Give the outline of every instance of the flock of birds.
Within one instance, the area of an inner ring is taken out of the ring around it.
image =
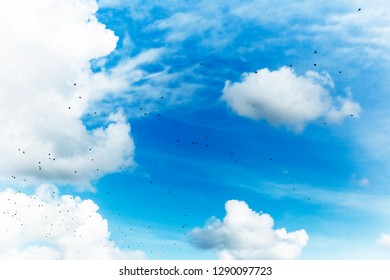
[[[58,203],[56,211],[62,218],[51,224],[44,233],[44,238],[49,239],[60,231],[68,231],[72,230],[72,236],[75,238],[83,239],[82,231],[70,226],[75,223],[75,217],[70,214],[70,210]],[[147,244],[143,241],[135,241],[129,242],[132,236],[137,229],[132,227],[124,228],[119,226],[116,231],[120,234],[117,244],[121,249],[127,249],[132,250],[137,249],[141,249]],[[8,200],[8,206],[2,209],[1,215],[15,221],[23,228],[27,231],[29,226],[34,226],[26,222],[18,209],[17,200],[13,201],[11,197]],[[179,251],[183,249],[175,242],[170,242],[169,244],[163,245],[160,248],[147,252],[157,257],[163,258],[165,253],[169,250],[173,250],[170,246]],[[41,202],[37,196],[33,195],[29,197],[27,206],[29,211],[42,213],[42,209],[48,206]],[[192,140],[189,144],[193,146],[201,146],[210,150],[209,137],[205,136],[200,140]],[[227,151],[226,154],[233,164],[239,164],[238,157],[234,151]],[[180,224],[183,236],[187,234],[189,227],[187,221]],[[51,153],[47,153],[46,161],[54,162],[60,160]],[[37,162],[36,167],[40,173],[44,171],[43,165],[44,159]],[[19,154],[26,155],[28,151],[18,147]],[[49,219],[52,213],[41,216],[42,221]],[[142,111],[144,116],[149,115],[142,106],[138,109]],[[178,138],[175,143],[178,145],[183,143],[183,139]],[[186,213],[178,220],[188,219],[188,214]],[[168,195],[173,195],[173,189],[166,190]],[[2,230],[8,233],[10,229],[4,228]],[[106,244],[103,246],[109,248],[112,244]],[[109,254],[109,250],[102,252],[102,254]],[[313,50],[314,55],[318,54],[317,50]],[[17,176],[13,175],[10,177],[15,180]],[[317,63],[313,63],[313,67],[318,67]],[[273,161],[274,157],[269,157],[269,161]],[[79,170],[74,170],[73,173],[77,174]],[[204,62],[200,62],[200,66],[204,66]],[[160,96],[160,100],[164,100],[164,96]],[[68,110],[72,110],[72,106],[68,106]],[[88,152],[92,152],[92,148],[88,148]],[[95,171],[99,171],[99,168],[95,166]],[[296,191],[296,187],[292,187],[292,191]],[[94,162],[94,158],[91,156],[91,162]],[[175,223],[172,218],[169,223]],[[151,230],[153,226],[146,227]],[[77,82],[72,85],[77,87]],[[341,69],[337,73],[342,74]],[[159,112],[156,116],[162,116]],[[150,185],[154,182],[150,180]],[[81,226],[86,226],[84,222]],[[358,12],[362,11],[359,7]],[[107,190],[106,195],[110,194]],[[53,209],[49,207],[50,212]],[[291,63],[289,66],[294,67]],[[81,95],[78,99],[82,99]],[[97,114],[96,110],[93,114]],[[353,117],[353,113],[349,116]],[[26,182],[26,178],[22,181]]]

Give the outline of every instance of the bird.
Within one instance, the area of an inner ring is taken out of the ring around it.
[[[160,99],[163,99],[163,96],[161,96]]]
[[[314,66],[317,66],[317,64],[314,64]]]
[[[317,54],[317,51],[315,49],[314,54]]]
[[[76,83],[72,84],[75,86],[76,86]]]
[[[339,71],[340,75],[342,72],[343,71]]]
[[[291,64],[289,65],[290,69],[293,65]]]
[[[202,61],[200,64],[200,65],[204,65]]]
[[[358,8],[358,12],[361,11],[361,8]]]
[[[253,72],[257,74],[258,72],[259,71],[255,71]]]

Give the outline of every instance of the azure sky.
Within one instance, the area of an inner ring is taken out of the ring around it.
[[[45,0],[19,0],[0,4],[0,33],[4,39],[0,47],[1,71],[0,119],[2,123],[0,141],[0,258],[7,259],[386,259],[390,257],[390,192],[388,187],[390,126],[388,85],[390,4],[385,1],[278,1],[256,0],[203,1]]]

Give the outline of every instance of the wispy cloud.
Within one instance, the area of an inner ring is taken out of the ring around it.
[[[286,198],[300,200],[310,204],[318,204],[331,209],[337,209],[340,207],[347,209],[364,211],[370,213],[375,213],[385,215],[390,215],[390,209],[387,207],[390,202],[390,196],[381,194],[365,193],[358,189],[355,191],[336,190],[331,188],[319,187],[315,187],[306,185],[294,184],[285,184],[265,183],[260,186],[241,186],[271,197],[275,199]]]

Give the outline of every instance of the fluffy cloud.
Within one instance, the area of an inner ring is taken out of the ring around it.
[[[360,111],[360,105],[353,101],[350,93],[345,97],[338,96],[333,99],[328,90],[334,87],[334,83],[329,74],[312,71],[308,71],[302,76],[297,75],[291,68],[283,67],[273,72],[265,68],[257,71],[257,73],[247,73],[243,74],[241,82],[232,83],[227,81],[223,90],[222,100],[224,100],[233,111],[242,116],[257,120],[260,119],[265,119],[273,125],[285,125],[291,127],[297,131],[301,131],[309,121],[313,121],[319,118],[324,118],[331,122],[339,122],[343,118],[351,115],[358,116]]]
[[[127,73],[118,74],[118,70],[105,70],[95,73],[91,71],[90,61],[106,56],[115,49],[118,38],[102,24],[98,22],[95,13],[98,7],[95,1],[68,1],[40,0],[36,1],[19,0],[0,3],[0,17],[2,21],[0,32],[4,40],[0,47],[0,58],[2,65],[0,72],[0,121],[2,125],[2,132],[0,136],[0,179],[31,183],[48,182],[70,183],[90,188],[89,182],[111,172],[133,165],[134,144],[130,134],[130,126],[121,112],[104,112],[97,106],[101,100],[126,89],[129,83],[140,80],[140,73],[134,70],[135,62],[139,64],[145,61],[131,60],[133,66],[131,75]],[[82,118],[88,118],[93,125],[93,130],[87,128],[83,122]],[[104,126],[95,125],[103,121]]]
[[[55,187],[48,185],[41,185],[34,194],[29,196],[23,193],[18,193],[10,188],[0,193],[0,222],[2,226],[0,230],[0,259],[130,259],[141,259],[145,258],[144,252],[139,250],[131,251],[121,251],[110,238],[107,221],[98,213],[98,207],[92,200],[82,200],[78,197],[67,195],[58,196],[58,191]]]
[[[197,247],[203,249],[214,249],[220,259],[292,259],[298,257],[303,247],[305,247],[309,238],[305,230],[300,230],[288,233],[285,228],[273,230],[274,223],[271,216],[267,214],[259,214],[250,209],[244,201],[230,200],[225,203],[226,215],[222,221],[214,217],[210,219],[204,228],[196,228],[192,230],[190,235],[192,243]]]

